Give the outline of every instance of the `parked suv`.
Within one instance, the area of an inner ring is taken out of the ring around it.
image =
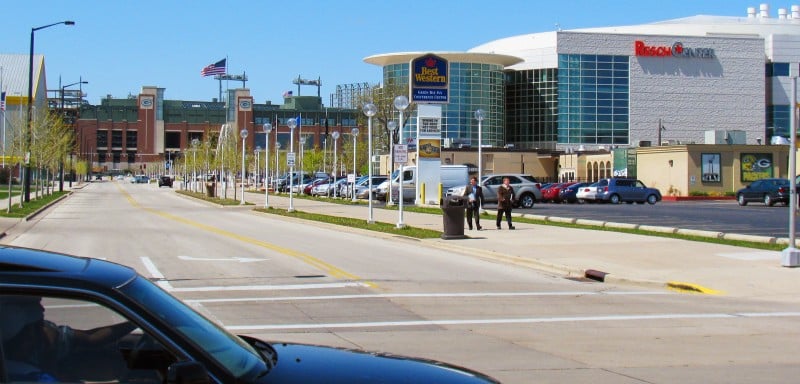
[[[486,175],[482,181],[484,200],[486,203],[497,204],[497,192],[504,178],[508,177],[511,185],[514,190],[514,205],[517,207],[528,208],[532,208],[535,202],[542,200],[542,194],[540,190],[541,185],[533,176],[522,174],[494,174],[490,175]]]
[[[606,201],[615,204],[622,202],[630,203],[635,202],[642,204],[646,202],[652,205],[661,200],[662,197],[658,189],[646,187],[642,182],[636,179],[628,178],[609,178],[600,180],[596,183],[597,187],[595,201]]]

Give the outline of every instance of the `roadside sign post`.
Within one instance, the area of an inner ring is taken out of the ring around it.
[[[398,221],[396,225],[397,228],[404,228],[405,226],[403,219],[403,214],[404,198],[403,194],[404,172],[404,166],[408,160],[408,146],[405,144],[395,144],[393,152],[394,154],[394,162],[400,164],[399,175],[398,198],[398,215],[399,213]]]

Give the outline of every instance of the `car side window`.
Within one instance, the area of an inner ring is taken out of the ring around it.
[[[646,188],[646,187],[641,181],[637,180],[635,182],[635,187],[640,188]]]
[[[510,184],[515,184],[513,185],[521,184],[522,182],[518,177],[514,176],[508,176]]]
[[[168,366],[178,360],[151,337],[143,333],[136,325],[109,308],[90,301],[43,296],[0,295],[0,336],[2,340],[3,362],[9,382],[122,382],[163,383]]]
[[[485,185],[499,185],[501,182],[502,178],[498,176],[496,176],[486,180]]]

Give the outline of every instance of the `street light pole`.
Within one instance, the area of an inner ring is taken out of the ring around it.
[[[356,141],[359,130],[356,126],[351,131],[353,139],[353,182],[351,192],[352,197],[351,201],[356,202],[355,186],[356,182],[356,154],[357,156],[356,147],[357,142]]]
[[[30,41],[29,66],[27,109],[27,118],[26,147],[27,150],[26,157],[25,171],[23,189],[23,198],[24,202],[30,202],[30,180],[31,176],[30,155],[32,140],[33,122],[32,118],[33,108],[33,80],[34,58],[34,40],[36,31],[62,24],[69,26],[75,25],[74,21],[67,20],[38,27],[31,28]]]
[[[332,171],[333,177],[333,183],[330,185],[333,189],[333,197],[336,197],[336,186],[337,160],[338,162],[337,155],[337,142],[340,135],[338,131],[334,131],[331,135],[334,143],[333,149],[334,153],[333,172]],[[330,187],[329,190],[330,192]]]
[[[242,177],[241,196],[240,205],[245,205],[245,197],[244,199],[246,173],[245,156],[246,154],[245,141],[248,135],[247,129],[243,129],[239,132],[242,139]],[[235,182],[235,175],[234,177],[234,184]]]
[[[64,95],[65,89],[71,86],[81,84],[88,84],[88,81],[79,80],[81,81],[73,83],[61,87],[60,92],[61,102],[61,106],[62,122],[65,116],[66,118],[65,109],[65,99]],[[63,191],[64,177],[64,166],[63,155],[59,154],[60,159],[59,176],[59,191]],[[70,187],[72,185],[70,179]],[[80,108],[80,105],[77,107]],[[71,178],[71,171],[70,176]]]
[[[295,159],[293,157],[290,163],[289,182],[289,205],[288,212],[294,212],[293,199],[293,191],[294,171]],[[293,147],[293,134],[294,130],[297,126],[297,122],[295,118],[290,118],[287,122],[290,129],[290,138],[289,142],[290,144],[289,153],[287,153],[287,157],[291,155],[292,157],[294,156]]]
[[[266,140],[265,144],[266,148],[265,159],[265,183],[264,181],[265,189],[265,202],[264,207],[265,209],[269,208],[269,195],[268,191],[269,187],[268,183],[269,171],[269,136],[272,130],[272,125],[269,123],[265,123],[263,126],[263,131],[265,132]],[[277,167],[277,160],[276,165]]]
[[[367,224],[374,224],[373,211],[373,203],[372,192],[373,186],[372,181],[373,165],[372,158],[373,154],[372,141],[372,117],[376,114],[377,110],[376,106],[372,103],[368,103],[363,106],[363,112],[368,118],[368,191],[368,217]]]
[[[195,138],[191,140],[191,144],[193,148],[193,180],[192,184],[193,188],[192,187],[193,192],[197,192],[197,179],[196,162],[196,158],[197,148],[199,144],[199,139]]]
[[[399,112],[399,117],[398,126],[399,132],[397,144],[404,144],[403,136],[404,118],[404,112],[409,105],[409,101],[407,97],[403,95],[396,96],[393,102],[394,106]],[[401,182],[398,188],[399,192],[399,201],[398,201],[400,212],[400,221],[398,224],[399,228],[402,224],[402,205],[403,201],[402,190],[403,187],[402,182],[402,174],[401,177]],[[418,203],[420,183],[418,181],[415,185],[415,203]],[[420,168],[419,163],[416,170],[417,176],[417,180],[419,180]],[[400,167],[400,173],[404,172],[402,163]]]
[[[393,120],[391,120],[387,123],[387,127],[389,130],[389,159],[388,163],[391,164],[389,172],[389,178],[387,196],[388,196],[386,205],[389,206],[393,205],[392,188],[393,177],[394,167],[394,142],[393,140],[395,131],[397,127],[397,123]]]
[[[787,248],[782,251],[782,266],[787,267],[796,267],[800,266],[800,251],[796,247],[796,240],[795,236],[796,226],[797,194],[797,188],[795,180],[797,176],[796,169],[796,161],[797,119],[797,110],[798,106],[797,101],[797,77],[792,77],[791,82],[791,88],[790,129],[789,142],[790,142],[788,179],[790,183],[789,220],[789,244]]]
[[[482,179],[482,122],[485,117],[485,112],[481,109],[477,109],[474,113],[475,118],[478,122],[478,175],[477,179],[479,186]]]

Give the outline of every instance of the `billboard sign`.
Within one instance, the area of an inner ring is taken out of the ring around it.
[[[447,60],[438,56],[431,54],[428,54],[411,60],[410,65],[410,89],[411,101],[422,104],[444,104],[449,103],[449,64]]]

